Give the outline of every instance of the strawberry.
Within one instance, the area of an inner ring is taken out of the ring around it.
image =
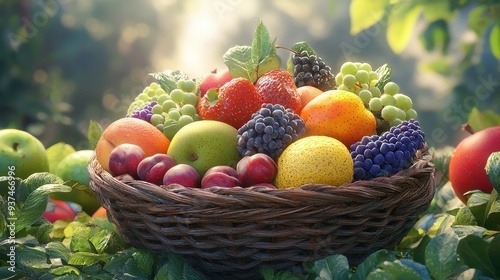
[[[211,89],[202,97],[198,105],[198,110],[202,119],[222,121],[238,129],[251,119],[252,114],[259,110],[261,104],[255,86],[248,79],[240,77],[241,78],[234,78],[219,88]]]
[[[259,95],[259,100],[261,104],[264,103],[279,104],[294,111],[294,113],[299,114],[302,108],[301,99],[297,92],[297,89],[292,76],[285,70],[281,68],[277,68],[266,73],[259,78],[255,84],[255,87]]]

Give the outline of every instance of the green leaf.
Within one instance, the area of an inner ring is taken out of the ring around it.
[[[365,279],[371,272],[377,268],[377,266],[385,261],[391,261],[395,259],[396,253],[395,251],[389,251],[384,249],[375,252],[368,256],[362,263],[357,266],[355,273],[351,276],[350,280],[361,280]]]
[[[485,5],[478,5],[477,7],[473,8],[471,12],[469,13],[468,22],[469,27],[480,37],[483,37],[483,35],[485,31],[490,24],[491,22],[491,18],[487,16],[486,16],[488,12],[488,7]]]
[[[27,178],[22,181],[22,184],[16,187],[16,203],[21,206],[26,200],[31,193],[38,188],[43,185],[48,184],[63,184],[64,181],[56,175],[46,172],[39,173],[33,173]]]
[[[105,251],[112,242],[113,234],[113,233],[106,230],[100,230],[98,234],[95,236],[91,237],[90,242],[92,243],[94,247],[97,251],[97,253],[101,253]]]
[[[500,231],[500,200],[496,200],[497,196],[496,190],[495,189],[491,195],[491,200],[487,203],[490,204],[491,202],[491,207],[489,208],[487,217],[485,222],[484,227],[489,230],[493,230]]]
[[[386,63],[374,71],[379,75],[379,79],[376,85],[382,93],[385,85],[386,84],[391,81],[392,70],[390,66]]]
[[[283,271],[279,271],[271,268],[260,268],[259,271],[264,280],[302,280],[305,278],[301,275],[292,273],[292,272],[284,270]]]
[[[353,0],[350,5],[350,12],[351,26],[350,31],[351,35],[355,35],[377,23],[385,14],[390,1],[388,0],[373,1],[367,0]]]
[[[92,150],[96,148],[97,143],[101,137],[103,130],[97,121],[93,120],[90,120],[88,128],[87,137],[90,147]]]
[[[88,252],[77,252],[72,254],[68,261],[68,264],[73,265],[77,265],[88,266],[101,262],[105,262],[109,261],[110,258],[111,260],[111,256],[107,254],[99,254]]]
[[[472,129],[477,132],[486,128],[500,125],[500,115],[496,114],[494,111],[490,110],[480,111],[476,108],[473,108],[469,114],[467,123],[472,127]]]
[[[490,34],[490,47],[493,54],[497,59],[498,60],[500,60],[500,21],[497,21]]]
[[[463,262],[470,267],[478,269],[482,271],[486,276],[497,278],[495,279],[500,279],[500,273],[496,271],[495,267],[490,259],[488,252],[488,247],[490,244],[482,238],[478,237],[474,235],[470,235],[460,240],[458,245],[457,250],[458,255]],[[494,259],[493,261],[498,262],[498,259]]]
[[[422,264],[410,259],[400,259],[399,261],[404,265],[412,269],[416,272],[424,279],[431,279],[428,269]]]
[[[168,263],[163,265],[162,265],[155,275],[154,280],[164,280],[168,279],[169,271],[169,267]]]
[[[48,261],[46,253],[40,247],[34,248],[29,247],[25,246],[17,246],[16,253],[16,265],[23,267],[32,268],[38,266],[44,266],[48,264]]]
[[[48,198],[48,194],[54,192],[68,192],[72,189],[67,186],[59,184],[47,184],[38,188],[31,193],[26,200],[23,206],[19,209],[18,213],[18,218],[16,222],[16,232],[18,232],[26,227],[31,225],[37,221],[42,216],[45,211],[47,204]]]
[[[349,265],[347,258],[344,255],[336,254],[335,255],[329,256],[323,259],[319,260],[314,263],[313,271],[316,273],[317,277],[316,279],[320,280],[337,279],[348,279]]]
[[[440,280],[448,277],[459,264],[457,256],[457,248],[459,241],[458,236],[452,231],[440,234],[433,238],[429,243],[425,251],[425,263],[430,272],[434,279]]]
[[[500,152],[493,152],[488,158],[485,169],[490,181],[497,192],[500,192]]]
[[[169,254],[168,259],[168,267],[169,265],[168,277],[165,279],[172,280],[180,279],[193,280],[208,280],[209,278],[203,274],[198,271],[194,269],[180,256],[172,254]]]
[[[425,235],[422,239],[421,241],[416,248],[411,251],[411,255],[412,255],[414,260],[422,264],[425,264],[425,255],[426,249],[428,245],[432,239],[429,235]]]
[[[459,207],[457,214],[456,213],[456,218],[453,224],[454,225],[469,225],[476,226],[477,224],[477,222],[474,216],[471,211],[468,207],[461,207],[460,209]]]
[[[72,252],[85,252],[98,253],[96,249],[92,243],[88,238],[88,237],[82,234],[74,234],[76,235],[72,236],[70,244],[70,248]]]
[[[50,233],[52,232],[53,228],[53,224],[45,220],[44,221],[41,225],[31,228],[31,229],[28,233],[37,239],[40,243],[45,244],[51,241]]]
[[[276,53],[276,50],[273,42],[270,37],[269,33],[267,29],[260,19],[253,37],[251,49],[251,58],[253,62],[259,65],[267,61],[270,57]]]
[[[498,263],[500,259],[500,234],[497,234],[492,238],[490,242],[487,250],[488,256],[492,264],[497,264],[496,265],[494,265],[495,271],[495,275],[500,275],[500,267]]]
[[[391,279],[398,280],[396,279],[415,280],[421,280],[425,279],[413,269],[401,263],[401,262],[397,260],[392,262],[388,261],[383,262],[377,269],[373,271],[367,276],[366,280],[376,280],[381,279],[379,280]]]
[[[166,93],[170,93],[172,90],[177,88],[177,82],[180,80],[188,80],[188,76],[186,74],[179,70],[171,71],[172,70],[168,70],[164,72],[151,73],[148,75],[150,75],[156,79],[161,86],[165,91]]]
[[[307,51],[309,55],[316,55],[316,53],[314,49],[306,42],[305,41],[301,41],[296,43],[292,46],[292,50],[296,52],[296,53],[300,53],[303,51]]]
[[[140,269],[144,271],[148,276],[151,275],[154,261],[154,255],[150,252],[141,248],[134,253],[132,255],[133,259],[134,259]]]
[[[486,230],[484,227],[477,226],[463,225],[454,225],[456,226],[452,226],[452,228],[460,239],[469,235],[475,235],[479,237],[481,237],[485,234]]]
[[[257,79],[257,73],[255,70],[258,64],[252,60],[252,48],[249,46],[236,46],[229,49],[223,56],[223,60],[227,67],[230,73],[233,78],[239,77],[243,77],[249,79],[253,84]]]
[[[392,10],[388,20],[387,35],[387,40],[390,47],[394,52],[398,54],[402,52],[405,48],[409,42],[415,25],[418,18],[422,10],[421,6],[416,6],[409,2],[401,2],[396,4]]]
[[[446,54],[447,49],[450,41],[450,36],[448,28],[448,23],[441,19],[433,22],[429,24],[426,28],[420,35],[420,39],[423,45],[427,51],[432,51],[436,49],[436,48],[440,48],[442,54]]]
[[[490,196],[490,194],[486,194],[481,192],[473,192],[468,198],[467,202],[467,206],[473,214],[476,220],[478,225],[483,226],[486,220],[488,211],[487,213],[486,210],[487,206]]]
[[[306,42],[305,41],[301,41],[296,43],[292,46],[292,50],[296,53],[300,53],[299,54],[303,51],[307,51],[309,55],[316,55],[316,53],[312,47]],[[290,53],[289,57],[287,61],[287,71],[291,74],[293,74],[294,68],[292,57],[293,53]]]
[[[421,240],[425,233],[423,229],[417,229],[413,226],[410,230],[397,246],[397,250],[404,251],[404,250],[409,248],[413,245]]]
[[[130,248],[130,249],[116,253],[116,254],[112,255],[112,258],[107,262],[103,268],[106,271],[112,274],[117,274],[124,268],[125,264],[126,261],[132,257],[133,251],[134,253],[137,249],[133,247]]]
[[[45,245],[46,254],[51,258],[59,258],[65,262],[67,262],[70,256],[70,250],[62,244],[63,243],[56,241],[52,241],[54,242],[50,242]]]
[[[79,275],[82,273],[76,267],[70,266],[61,266],[63,267],[59,267],[51,269],[50,272],[51,274],[59,276],[67,274],[72,274]]]

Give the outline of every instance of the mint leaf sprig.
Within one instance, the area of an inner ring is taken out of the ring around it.
[[[263,74],[273,69],[280,67],[281,61],[280,57],[276,53],[275,43],[276,39],[272,40],[267,29],[260,19],[259,23],[253,37],[251,46],[240,46],[238,45],[231,48],[223,55],[223,60],[233,78],[242,77],[246,78],[253,83]]]

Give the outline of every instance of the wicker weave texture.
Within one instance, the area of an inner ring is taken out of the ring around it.
[[[256,277],[258,267],[269,267],[277,269],[301,269],[302,262],[317,260],[336,253],[347,255],[351,265],[358,264],[371,253],[384,248],[394,248],[412,227],[421,213],[427,209],[434,195],[434,169],[426,159],[419,160],[409,168],[391,177],[382,177],[367,181],[358,181],[337,187],[325,185],[306,185],[296,189],[256,189],[230,188],[190,189],[179,185],[166,187],[135,180],[129,176],[113,177],[101,167],[94,157],[89,164],[88,169],[91,179],[90,186],[108,212],[108,216],[131,245],[157,252],[170,252],[182,255],[194,265],[207,273],[212,273],[226,279],[250,279]]]

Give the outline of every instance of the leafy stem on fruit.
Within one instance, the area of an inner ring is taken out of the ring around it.
[[[283,49],[289,51],[293,53],[298,54],[298,52],[294,50],[287,47],[282,46],[278,45],[275,45],[275,48],[278,49]]]
[[[464,123],[466,124],[462,124],[461,129],[462,131],[466,131],[471,134],[471,135],[475,133],[474,129],[471,127],[469,123]]]

